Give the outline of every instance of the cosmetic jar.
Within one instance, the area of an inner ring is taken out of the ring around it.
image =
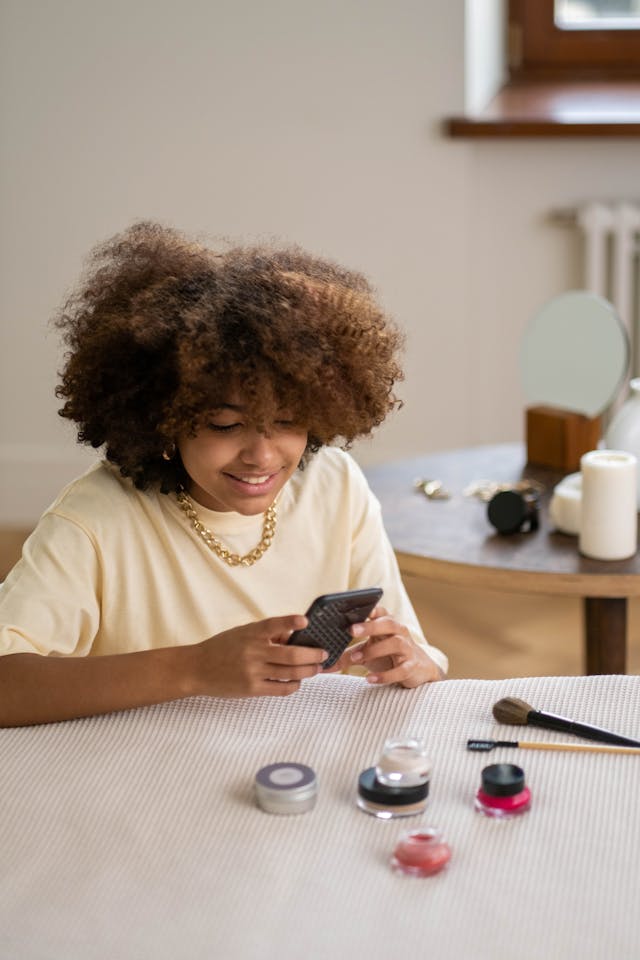
[[[475,805],[476,810],[492,818],[505,819],[522,814],[530,808],[531,800],[531,794],[529,788],[525,786],[525,780],[524,771],[517,765],[505,763],[486,766],[482,771],[480,789],[476,792]]]
[[[280,762],[263,767],[257,773],[255,779],[255,791],[257,803],[265,812],[277,814],[294,814],[307,812],[315,806],[317,791],[317,780],[314,771],[302,763]]]
[[[415,815],[423,812],[426,806],[429,789],[429,782],[413,786],[404,787],[400,786],[393,787],[387,786],[379,781],[376,777],[376,771],[373,766],[361,772],[358,779],[357,796],[357,803],[360,809],[380,819],[389,819]]]
[[[395,847],[391,861],[392,868],[399,872],[418,877],[425,877],[433,875],[443,869],[451,858],[451,849],[439,831],[433,828],[428,828],[423,830],[412,831],[402,836]]]
[[[379,760],[375,767],[368,768],[359,775],[357,789],[357,805],[364,811],[382,820],[415,815],[423,812],[427,802],[430,781],[431,765],[427,757],[425,745],[421,740],[412,737],[400,738],[395,737],[386,740]]]
[[[431,765],[424,742],[417,738],[408,737],[406,738],[390,738],[385,741],[382,754],[375,768],[376,779],[379,783],[389,787],[411,787],[421,785],[429,781],[431,770]]]
[[[489,521],[499,533],[508,535],[519,532],[531,532],[538,529],[538,512],[539,496],[534,492],[522,492],[515,490],[504,490],[496,493],[488,503],[487,516]]]

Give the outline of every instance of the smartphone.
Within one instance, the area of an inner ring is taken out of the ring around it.
[[[334,665],[353,638],[349,632],[349,627],[353,624],[364,622],[382,597],[383,589],[376,587],[322,595],[316,598],[306,613],[309,623],[306,628],[293,632],[287,643],[322,648],[330,654],[322,666],[324,670]]]

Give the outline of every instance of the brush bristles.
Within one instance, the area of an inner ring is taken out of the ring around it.
[[[515,698],[505,698],[498,701],[493,707],[493,717],[500,723],[514,725],[526,725],[528,721],[528,714],[532,711],[532,707],[522,700]]]

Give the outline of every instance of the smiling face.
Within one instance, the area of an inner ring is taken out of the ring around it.
[[[297,468],[307,445],[308,432],[294,423],[289,411],[279,411],[273,422],[259,430],[246,414],[242,404],[235,397],[212,412],[208,425],[192,436],[184,436],[176,443],[189,479],[186,490],[197,503],[215,511],[233,511],[246,515],[262,514],[273,502]]]

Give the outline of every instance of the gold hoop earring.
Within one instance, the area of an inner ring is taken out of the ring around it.
[[[167,461],[171,461],[174,457],[176,452],[176,443],[171,443],[169,447],[162,451],[162,455],[163,459]]]

